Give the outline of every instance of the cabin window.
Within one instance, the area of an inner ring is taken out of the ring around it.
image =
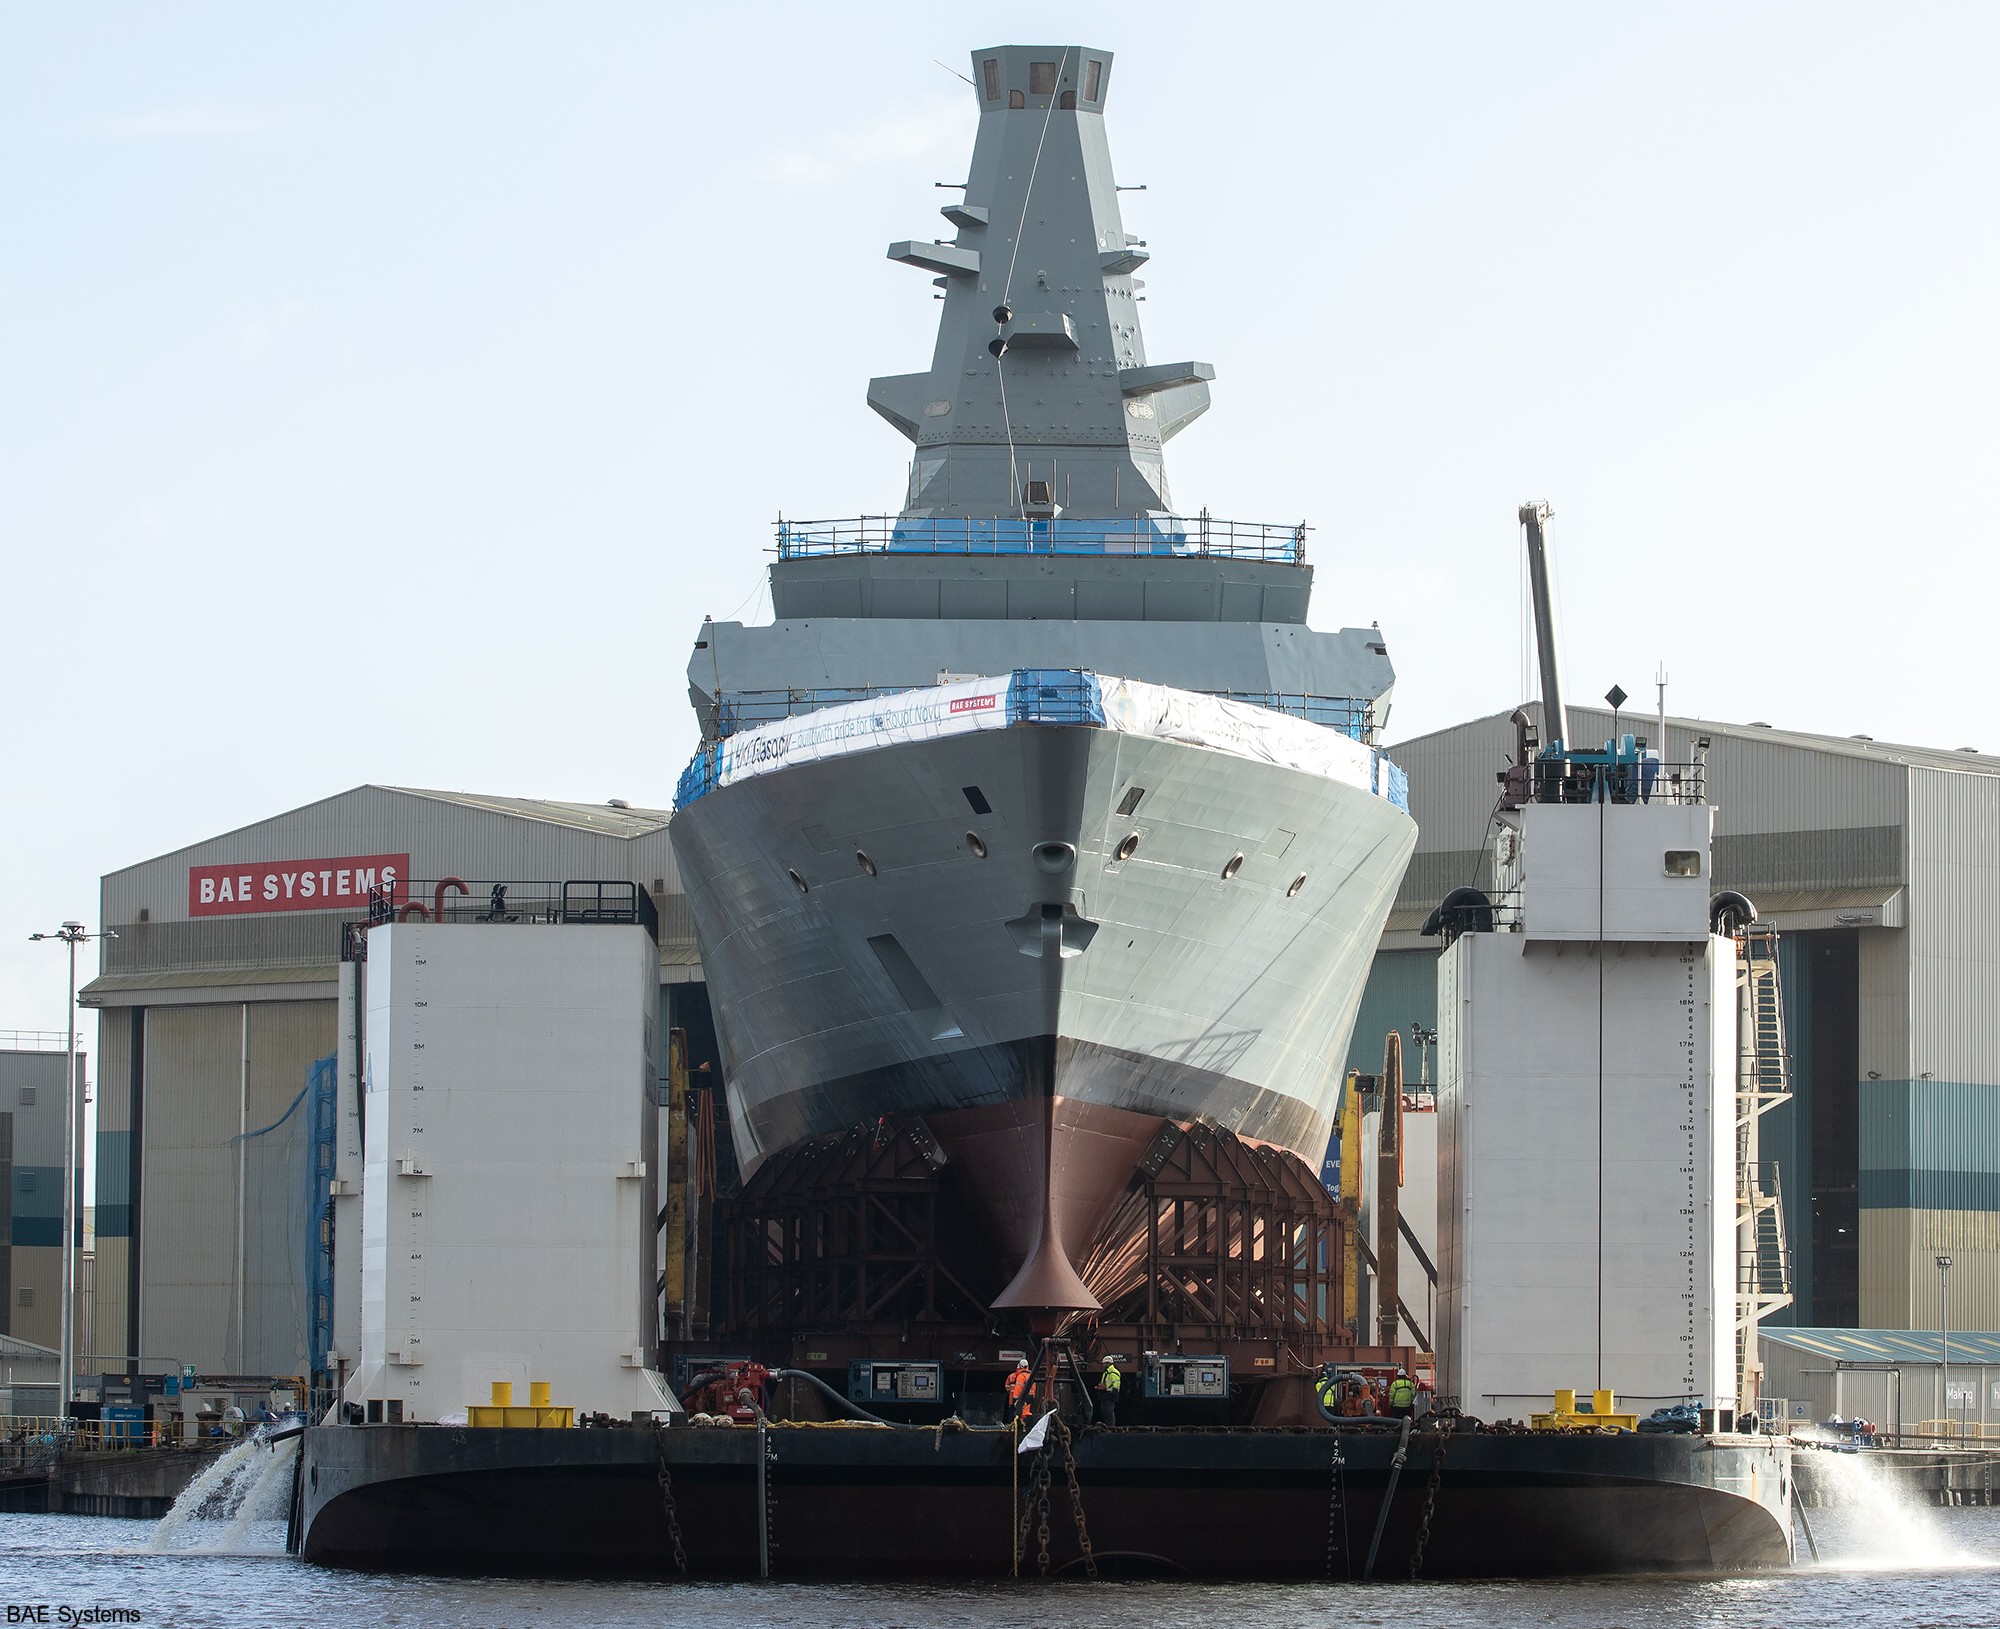
[[[997,59],[986,59],[982,66],[985,97],[990,100],[999,100],[1000,90]]]
[[[1697,877],[1701,874],[1700,853],[1694,850],[1671,850],[1664,853],[1664,870],[1666,875],[1680,877]]]
[[[1073,90],[1062,92],[1059,101],[1059,107],[1064,110],[1074,110],[1076,106],[1076,94]]]
[[[1008,94],[1008,105],[1010,109],[1025,109],[1025,94],[1019,90],[1011,90]]]
[[[1085,94],[1086,101],[1097,102],[1100,98],[1102,74],[1102,62],[1098,60],[1089,60],[1087,68]]]
[[[1057,64],[1053,62],[1031,62],[1029,66],[1029,93],[1039,95],[1054,94],[1057,84]]]

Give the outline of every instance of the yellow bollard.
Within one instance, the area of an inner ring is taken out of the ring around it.
[[[1593,1392],[1593,1407],[1595,1415],[1606,1416],[1616,1413],[1614,1391],[1607,1389],[1598,1389]]]
[[[491,1406],[498,1408],[510,1407],[512,1403],[512,1385],[510,1381],[493,1381],[491,1385]]]
[[[530,1406],[537,1409],[544,1409],[551,1406],[551,1382],[530,1380],[529,1385],[529,1395]]]
[[[1559,1388],[1554,1391],[1554,1412],[1559,1415],[1574,1414],[1576,1410],[1576,1392],[1574,1388]]]

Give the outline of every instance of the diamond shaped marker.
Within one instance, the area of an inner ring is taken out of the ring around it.
[[[1620,709],[1628,699],[1627,693],[1620,687],[1615,684],[1606,695],[1605,699],[1614,710]]]

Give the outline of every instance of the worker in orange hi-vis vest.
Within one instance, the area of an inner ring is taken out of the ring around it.
[[[1032,1375],[1025,1358],[1017,1361],[1016,1368],[1006,1377],[1005,1386],[1011,1418],[1021,1424],[1026,1424],[1032,1412]]]

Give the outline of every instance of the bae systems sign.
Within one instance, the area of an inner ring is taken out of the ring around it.
[[[191,917],[366,907],[371,888],[393,896],[408,884],[409,855],[401,854],[312,860],[196,866],[189,869],[188,911]]]

